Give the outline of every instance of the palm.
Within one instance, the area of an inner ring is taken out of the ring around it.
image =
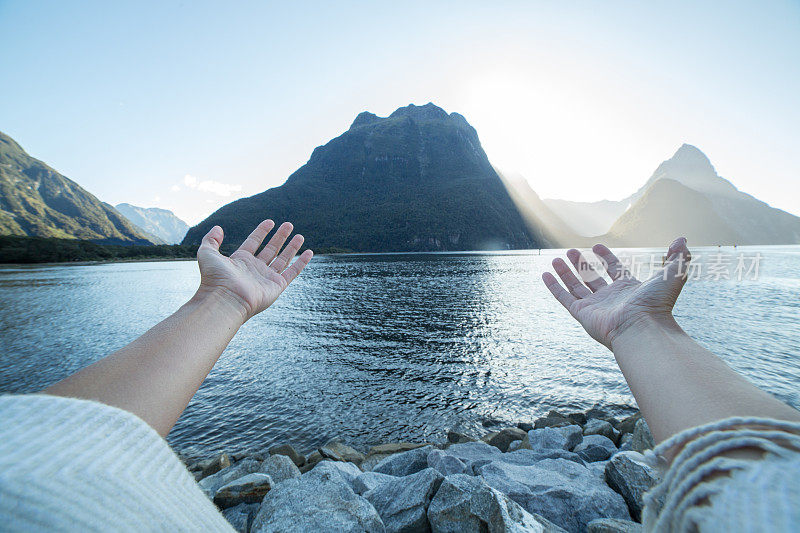
[[[609,284],[593,270],[578,250],[570,250],[567,255],[584,281],[579,280],[562,259],[554,259],[553,266],[569,291],[564,289],[552,275],[547,272],[543,277],[544,281],[554,295],[594,339],[609,347],[614,337],[643,317],[670,314],[684,283],[683,267],[689,258],[684,239],[679,239],[669,248],[668,262],[663,269],[644,282],[635,279],[627,272],[613,253],[602,245],[595,246],[594,251],[603,261],[613,281]]]
[[[245,319],[249,318],[269,307],[280,295],[311,259],[312,253],[308,251],[304,252],[293,265],[288,265],[303,243],[303,237],[296,234],[279,255],[279,250],[293,230],[291,224],[284,223],[258,255],[254,254],[275,223],[269,220],[261,223],[245,241],[240,248],[228,257],[221,254],[218,249],[223,237],[222,229],[216,226],[205,236],[197,254],[201,277],[201,289],[212,290],[222,290],[241,305]]]

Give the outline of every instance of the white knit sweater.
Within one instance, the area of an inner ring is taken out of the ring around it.
[[[204,494],[164,439],[139,418],[127,412],[94,402],[43,395],[0,396],[0,531],[233,531],[227,522]],[[663,482],[648,493],[644,513],[645,530],[663,531],[778,532],[800,531],[800,424],[757,419],[730,419],[683,432],[664,443],[648,455],[650,461],[664,463],[659,457],[671,446],[688,443],[667,471]],[[764,451],[761,460],[736,459],[720,456],[727,451],[747,447]],[[744,424],[759,429],[741,429]]]

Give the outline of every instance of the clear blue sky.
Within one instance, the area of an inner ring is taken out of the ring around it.
[[[541,196],[582,200],[619,199],[631,193],[685,141],[707,153],[721,174],[743,190],[781,208],[800,215],[800,1],[734,2],[326,2],[322,3],[210,2],[37,2],[0,0],[0,127],[30,152],[108,202],[167,207],[194,223],[228,201],[276,186],[308,159],[314,147],[345,131],[357,113],[366,109],[383,116],[408,103],[434,102],[449,111],[459,111],[476,127],[491,161],[502,168],[522,173]]]

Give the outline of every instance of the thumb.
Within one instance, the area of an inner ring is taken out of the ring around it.
[[[688,265],[691,260],[691,254],[687,245],[687,239],[684,237],[678,237],[670,246],[667,253],[667,262],[664,267],[664,279],[669,281],[678,282],[681,288],[685,282],[688,272]]]
[[[219,252],[219,248],[224,238],[224,233],[221,227],[215,224],[203,238],[201,243],[201,247],[209,247],[215,251]]]

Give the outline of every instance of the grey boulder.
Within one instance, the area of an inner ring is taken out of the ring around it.
[[[290,444],[281,444],[269,448],[268,453],[271,455],[281,455],[288,456],[293,462],[296,466],[300,467],[304,465],[306,461],[305,457],[301,454],[296,451]]]
[[[466,466],[460,459],[441,450],[434,449],[427,455],[427,463],[430,468],[433,468],[445,476],[453,474],[463,474],[466,470]]]
[[[339,474],[332,470],[323,469],[318,472],[316,468],[298,478],[290,479],[278,485],[266,495],[252,524],[251,531],[255,533],[267,532],[302,533],[309,531],[332,531],[352,533],[361,532],[384,532],[385,528],[375,508],[365,499],[355,493]]]
[[[332,439],[319,450],[323,457],[332,458],[330,455],[334,455],[344,461],[351,462],[359,466],[364,461],[365,457],[364,455],[351,447],[346,445],[339,439]]]
[[[607,486],[597,475],[592,473],[587,467],[565,459],[544,459],[534,465],[524,466],[495,462],[480,467],[478,474],[484,478],[488,485],[505,494],[530,513],[539,514],[568,531],[582,532],[591,520],[605,517],[629,519],[628,509],[622,497]]]
[[[488,486],[482,478],[459,474],[446,477],[430,504],[427,514],[431,529],[435,533],[521,533],[525,532],[538,533],[559,533],[564,531],[541,516],[528,513],[518,504],[500,492]]]
[[[521,446],[523,448],[538,451],[554,449],[571,450],[581,442],[583,437],[581,427],[576,425],[559,427],[549,427],[533,430],[528,432]]]
[[[381,518],[388,532],[410,532],[428,531],[427,509],[443,478],[439,472],[431,468],[427,468],[411,475],[396,478],[384,483],[365,493],[364,497],[374,506]]]
[[[525,438],[527,432],[515,427],[510,428],[506,428],[498,432],[492,434],[486,441],[490,445],[497,447],[500,451],[504,452],[508,451],[510,444],[515,441],[519,441]]]
[[[362,495],[384,483],[398,478],[394,476],[369,471],[371,472],[364,472],[354,479],[352,485],[353,490],[358,494]]]
[[[427,456],[433,448],[430,446],[421,447],[392,455],[382,460],[372,468],[372,471],[397,476],[407,476],[428,468]]]
[[[623,497],[634,520],[641,521],[643,505],[643,496],[649,489],[659,481],[660,477],[658,470],[645,463],[644,458],[640,453],[632,451],[619,452],[609,461],[605,468],[605,482]]]
[[[316,465],[311,471],[307,472],[304,476],[318,478],[325,476],[338,479],[352,487],[355,479],[362,474],[361,470],[354,464],[346,462],[323,460]]]
[[[581,444],[575,447],[574,452],[578,454],[581,458],[588,462],[593,462],[606,460],[614,454],[617,450],[612,440],[602,435],[585,435]]]
[[[224,485],[217,490],[214,496],[213,501],[217,506],[223,509],[243,503],[251,504],[261,502],[266,494],[271,490],[273,483],[269,475],[261,473],[251,473],[230,482]]]
[[[261,464],[258,460],[247,458],[239,462],[216,473],[202,479],[198,483],[201,488],[208,497],[212,499],[220,487],[236,479],[259,471]]]
[[[251,504],[243,503],[223,510],[222,513],[225,518],[238,533],[245,533],[249,532],[253,520],[258,510],[259,506],[257,503]]]
[[[288,479],[300,477],[301,473],[299,469],[289,456],[280,454],[275,454],[267,457],[260,465],[259,472],[269,475],[275,484],[282,482]]]
[[[590,419],[585,425],[583,429],[583,435],[601,435],[606,437],[611,441],[616,442],[619,436],[619,432],[613,427],[611,423],[605,420],[597,419]]]
[[[641,524],[627,520],[604,518],[602,519],[597,519],[590,522],[587,527],[587,533],[641,533],[643,529]]]
[[[654,448],[655,444],[654,439],[645,420],[642,418],[636,422],[631,443],[632,449],[641,453],[648,449]]]

